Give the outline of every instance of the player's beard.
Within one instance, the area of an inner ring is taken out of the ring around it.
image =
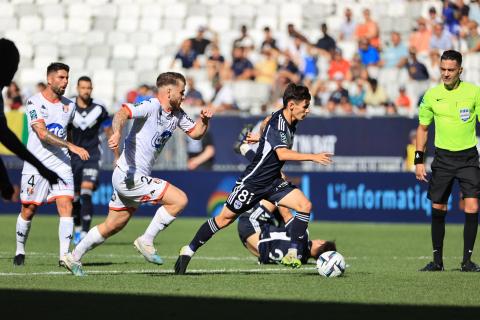
[[[182,101],[181,99],[176,99],[178,100],[172,99],[170,99],[169,104],[170,102],[170,106],[174,109],[179,109],[181,105]]]
[[[65,93],[65,89],[60,87],[54,86],[52,86],[52,91],[59,96],[61,96]]]

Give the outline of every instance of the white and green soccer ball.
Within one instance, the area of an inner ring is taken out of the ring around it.
[[[344,257],[339,253],[335,251],[328,251],[321,254],[317,260],[317,269],[320,275],[327,277],[337,277],[342,275],[345,271],[346,265]]]

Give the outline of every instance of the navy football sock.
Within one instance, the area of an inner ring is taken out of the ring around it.
[[[189,245],[190,249],[195,252],[211,238],[214,234],[220,230],[220,229],[217,225],[214,218],[211,218],[206,221],[198,230],[195,236],[192,240]]]
[[[302,243],[306,240],[304,239],[308,225],[308,223],[310,218],[310,214],[308,213],[297,212],[297,213],[291,223],[290,235],[291,239],[291,248],[296,249],[300,253],[302,249]]]
[[[465,213],[464,236],[464,249],[463,262],[466,262],[471,259],[471,255],[472,255],[476,237],[478,228],[478,213]]]
[[[76,226],[80,226],[81,224],[81,216],[80,212],[81,208],[80,198],[79,196],[75,196],[73,203],[73,209],[72,213],[74,220],[74,225]]]
[[[82,205],[81,207],[82,229],[82,231],[87,232],[90,230],[91,221],[93,213],[93,206],[92,201],[91,190],[87,190],[90,192],[84,192],[82,189],[81,200]]]

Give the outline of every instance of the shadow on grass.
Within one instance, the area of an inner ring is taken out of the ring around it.
[[[338,303],[250,300],[215,298],[128,294],[115,294],[83,293],[44,291],[5,290],[0,289],[0,301],[2,319],[18,318],[20,309],[22,318],[30,314],[37,318],[45,319],[58,318],[62,315],[69,315],[61,318],[70,319],[74,318],[91,319],[92,315],[96,318],[113,319],[117,317],[135,319],[149,318],[168,319],[213,319],[217,318],[228,319],[274,319],[278,317],[282,319],[319,318],[326,316],[336,319],[460,319],[478,319],[480,307],[416,306],[408,305],[386,305]],[[79,302],[83,307],[77,307]]]
[[[129,263],[127,262],[95,262],[92,262],[88,263],[84,263],[81,265],[86,266],[102,266],[119,265],[124,265]]]

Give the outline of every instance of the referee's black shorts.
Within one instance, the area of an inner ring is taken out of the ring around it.
[[[463,198],[479,198],[479,192],[480,182],[479,155],[476,146],[468,149],[460,151],[452,151],[436,148],[434,159],[431,165],[432,173],[429,185],[428,197],[433,203],[446,204],[451,193],[454,180],[457,179],[459,183]]]

